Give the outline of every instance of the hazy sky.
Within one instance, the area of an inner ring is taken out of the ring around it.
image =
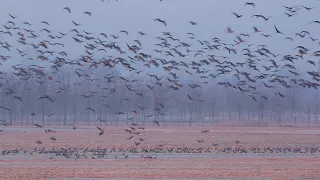
[[[2,25],[11,19],[8,15],[9,13],[17,17],[14,21],[17,26],[38,31],[45,27],[58,35],[58,31],[65,33],[72,34],[69,30],[74,28],[72,21],[82,24],[77,29],[93,33],[97,35],[103,32],[108,35],[112,34],[119,35],[119,39],[114,40],[109,36],[108,41],[131,42],[136,39],[140,39],[145,50],[150,54],[155,47],[156,40],[155,37],[160,36],[162,32],[167,31],[171,32],[173,36],[194,46],[189,48],[196,51],[200,48],[199,43],[195,40],[188,39],[186,33],[191,32],[195,34],[195,39],[205,40],[209,40],[214,37],[218,37],[227,43],[234,43],[235,35],[242,33],[251,34],[250,38],[243,38],[249,44],[266,44],[270,50],[277,54],[294,54],[293,50],[297,45],[302,44],[312,52],[320,49],[320,40],[313,42],[308,38],[302,39],[294,34],[303,30],[308,30],[313,38],[319,38],[320,24],[310,24],[309,21],[320,20],[320,1],[316,0],[252,0],[256,3],[256,7],[248,6],[244,6],[246,1],[240,0],[164,0],[161,2],[158,0],[118,0],[119,2],[112,0],[106,0],[102,2],[98,0],[32,0],[28,1],[24,0],[2,0],[0,8],[0,24]],[[75,57],[82,53],[83,49],[72,40],[71,36],[60,41],[66,43],[66,47],[59,50],[65,50]],[[296,15],[289,18],[285,13],[283,5],[288,6],[302,5],[316,8],[310,11],[301,8]],[[11,42],[12,47],[16,45],[15,39],[1,33],[0,32],[1,40]],[[258,34],[253,32],[253,26],[258,27],[263,33],[272,35],[272,38],[266,38]],[[0,54],[19,58],[14,49],[9,53],[4,49],[0,49]],[[265,21],[260,18],[249,18],[255,14],[260,14],[271,17],[269,21]],[[155,17],[165,20],[168,26],[164,26],[160,23],[154,21]],[[230,26],[235,32],[233,36],[226,33],[226,27]],[[242,48],[238,48],[239,54],[232,56],[235,61],[243,57],[240,53]],[[273,25],[276,25],[285,35],[276,34]],[[242,18],[236,19],[232,12],[243,14]],[[293,37],[296,41],[284,40],[285,36]],[[199,23],[194,27],[188,23],[190,20]],[[46,39],[47,34],[43,32],[39,34],[42,38],[42,40]],[[137,34],[138,30],[148,34],[145,36],[141,36]],[[129,37],[118,31],[125,30],[129,32]],[[70,7],[72,12],[70,15],[63,7]],[[29,50],[18,43],[17,47],[23,50]],[[82,13],[86,11],[92,12],[92,17]],[[33,26],[22,25],[23,21],[27,21]],[[39,22],[46,21],[50,24],[50,27]],[[215,53],[221,55],[228,52],[222,51]],[[0,30],[5,30],[1,25]]]

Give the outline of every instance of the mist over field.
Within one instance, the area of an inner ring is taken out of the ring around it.
[[[168,82],[161,82],[162,86],[158,86],[152,77],[135,75],[129,76],[128,81],[140,80],[130,84],[130,88],[136,91],[131,91],[126,87],[126,83],[118,77],[119,71],[113,70],[108,72],[115,77],[110,84],[104,77],[104,68],[90,69],[91,78],[85,78],[81,80],[73,73],[74,69],[66,68],[54,75],[54,80],[40,84],[34,79],[23,80],[15,78],[12,73],[3,74],[3,89],[1,97],[1,102],[11,109],[11,113],[2,109],[2,119],[17,125],[32,125],[32,121],[46,125],[50,124],[71,125],[75,123],[84,124],[98,124],[102,119],[106,124],[145,123],[149,124],[156,120],[164,124],[221,123],[227,124],[231,122],[240,125],[249,120],[261,125],[267,125],[268,123],[281,125],[286,124],[292,124],[317,125],[318,117],[318,89],[298,87],[287,89],[277,85],[271,90],[265,88],[263,84],[256,85],[257,91],[263,94],[268,100],[261,98],[254,101],[245,94],[232,89],[219,86],[214,83],[203,84],[197,88],[190,88],[194,84],[200,84],[198,79],[181,81],[184,86],[177,91],[170,90]],[[53,101],[38,98],[49,94]],[[187,97],[188,93],[198,101],[190,101]],[[15,93],[9,94],[7,89],[14,89]],[[278,91],[286,97],[277,96]],[[155,88],[151,90],[146,85],[150,86]],[[22,101],[14,97],[20,96]],[[86,108],[91,107],[95,112]],[[138,92],[142,94],[137,96]],[[36,114],[31,116],[32,112]]]

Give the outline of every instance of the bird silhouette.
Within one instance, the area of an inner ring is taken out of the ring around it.
[[[166,21],[160,19],[160,18],[156,18],[158,19],[153,20],[159,22],[166,26],[167,26],[167,25]]]

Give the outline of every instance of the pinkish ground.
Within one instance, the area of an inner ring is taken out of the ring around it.
[[[64,159],[60,160],[42,159],[37,159],[17,157],[13,159],[0,159],[0,179],[40,179],[81,177],[86,178],[147,178],[147,179],[158,178],[258,178],[293,179],[320,178],[320,161],[319,154],[304,156],[293,154],[284,156],[274,155],[270,155],[263,157],[258,155],[246,156],[239,155],[232,157],[221,154],[219,158],[188,158],[188,156],[184,156],[173,158],[162,158],[150,160],[140,159],[82,159],[78,160]],[[239,140],[241,145],[250,146],[263,146],[267,145],[276,146],[293,146],[298,145],[315,147],[319,146],[320,132],[319,128],[309,128],[283,127],[279,128],[273,127],[217,127],[205,126],[190,127],[186,126],[182,127],[153,127],[147,127],[139,136],[146,139],[141,146],[151,147],[161,144],[174,147],[189,146],[205,147],[217,143],[222,146],[235,146],[235,141]],[[133,141],[127,139],[130,135],[123,130],[128,127],[121,126],[115,127],[104,127],[106,133],[101,136],[98,135],[99,131],[94,127],[90,128],[86,127],[80,128],[74,131],[69,126],[67,129],[63,127],[49,127],[57,132],[55,133],[46,133],[40,128],[28,128],[12,127],[4,129],[0,134],[0,150],[5,149],[45,147],[110,147],[128,147],[133,145]],[[209,133],[201,133],[199,131],[209,129]],[[56,141],[49,140],[51,136],[56,137]],[[43,142],[41,144],[36,144],[37,139]],[[204,140],[203,144],[198,143],[197,140]]]

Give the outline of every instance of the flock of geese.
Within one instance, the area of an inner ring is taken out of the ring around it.
[[[165,147],[161,145],[155,147],[149,148],[144,148],[138,149],[137,147],[123,148],[77,148],[68,147],[64,148],[43,148],[23,149],[1,150],[1,156],[9,156],[22,154],[33,155],[44,155],[49,156],[50,159],[55,159],[63,157],[70,159],[79,159],[83,158],[98,159],[114,158],[123,159],[127,159],[129,155],[136,154],[141,154],[140,157],[147,159],[156,159],[159,155],[168,153],[181,154],[190,153],[201,154],[203,153],[208,154],[212,153],[225,154],[233,153],[234,154],[252,154],[257,153],[261,154],[280,153],[288,153],[303,154],[307,153],[309,154],[320,153],[320,147],[304,147],[298,146],[294,147],[290,146],[286,147],[270,147],[272,146],[258,147],[255,146],[249,147],[238,145],[235,147],[230,146],[220,147],[219,148],[219,144],[213,144],[212,146],[206,147]]]
[[[2,66],[13,58],[9,55],[14,53],[35,63],[25,68],[20,64],[12,66],[14,77],[25,81],[34,80],[41,84],[55,81],[54,75],[64,66],[71,66],[75,69],[74,73],[78,76],[79,80],[93,80],[84,69],[102,67],[107,69],[118,68],[138,74],[151,79],[155,82],[153,85],[147,84],[149,90],[166,85],[171,91],[178,91],[182,88],[196,89],[213,82],[221,86],[242,92],[254,101],[267,100],[269,97],[259,92],[256,85],[260,83],[266,88],[270,89],[279,98],[286,98],[285,94],[275,87],[279,85],[285,88],[291,88],[295,86],[317,89],[320,85],[320,73],[316,71],[318,62],[309,58],[320,58],[320,50],[315,50],[302,45],[294,47],[292,54],[280,54],[264,44],[251,44],[250,40],[256,36],[261,36],[265,38],[279,38],[285,41],[294,41],[298,38],[308,39],[310,44],[320,44],[317,35],[304,30],[292,34],[288,34],[282,30],[280,25],[274,24],[273,31],[266,32],[253,25],[253,32],[238,32],[230,27],[225,27],[225,35],[233,38],[232,42],[224,41],[222,37],[215,37],[204,40],[198,39],[196,34],[192,32],[187,33],[185,39],[179,39],[170,32],[163,32],[161,36],[155,37],[157,41],[152,52],[144,51],[144,42],[140,41],[138,36],[148,36],[147,32],[140,31],[136,32],[130,32],[126,30],[119,30],[119,34],[109,34],[105,32],[96,33],[85,31],[83,22],[70,21],[72,28],[67,32],[54,31],[49,22],[44,20],[40,29],[36,29],[30,21],[25,21],[22,16],[9,14],[7,22],[0,27],[0,58]],[[49,150],[41,149],[36,149],[30,152],[52,153],[69,157],[73,155],[77,157],[83,156],[90,149],[53,149]],[[316,7],[309,7],[302,5],[283,6],[284,14],[288,18],[293,18],[301,13],[307,13],[311,11],[316,11]],[[85,48],[80,58],[71,58],[66,50],[64,40],[70,40]],[[271,21],[277,17],[261,14],[253,14],[249,17],[232,11],[230,15],[237,19],[244,18],[257,18],[262,21]],[[135,93],[137,97],[143,98],[143,94],[134,88],[131,84],[138,80],[131,80],[127,77],[119,76],[128,90]],[[8,88],[5,83],[0,83],[6,95],[23,102],[23,95],[17,95],[15,89]],[[197,84],[184,84],[179,81],[181,76],[195,76],[205,81]],[[125,130],[130,135],[129,140],[138,135],[145,128],[133,123],[131,127]],[[304,71],[296,67],[296,61],[303,61],[311,66],[311,70]],[[166,27],[171,25],[165,19],[159,18],[150,19],[150,23],[158,23]],[[132,34],[137,34],[136,40],[122,44],[116,40],[123,39]],[[230,75],[238,80],[233,83],[228,80],[216,82],[217,78]],[[260,5],[255,2],[243,2],[244,8],[251,9]],[[116,78],[114,74],[106,74],[103,80],[110,84]],[[320,28],[320,20],[311,20],[305,25]],[[48,102],[55,103],[52,93],[37,98],[48,100]],[[74,13],[72,7],[62,7],[60,13],[70,14]],[[206,99],[198,99],[186,93],[185,97],[190,101],[202,102]],[[149,73],[145,73],[145,69],[151,70],[156,68],[161,70],[161,75]],[[92,150],[96,156],[104,155],[108,150]],[[137,137],[134,142],[137,147],[145,139]],[[156,111],[162,115],[163,103],[159,103]],[[83,15],[94,18],[94,12],[84,11]],[[5,104],[1,104],[0,109],[12,112]],[[105,130],[101,127],[97,127],[99,135],[103,135]],[[45,71],[46,67],[42,64],[50,64],[51,73]],[[100,58],[95,57],[95,53],[105,53],[104,57]],[[197,26],[198,22],[186,21],[191,26]],[[31,48],[38,55],[34,56],[27,51]],[[87,111],[96,112],[92,107],[87,107]],[[234,149],[228,149],[221,152],[238,151]],[[57,96],[64,88],[58,87]],[[239,57],[245,57],[245,61],[238,61]],[[171,151],[185,151],[182,149],[171,149]],[[116,110],[116,114],[124,114],[124,112]],[[116,89],[107,89],[112,94]],[[110,104],[101,104],[111,109]],[[43,125],[35,124],[38,128],[43,128]],[[159,122],[155,120],[155,125],[160,126]],[[12,152],[2,151],[3,155]],[[89,98],[92,94],[82,96]],[[46,129],[46,133],[54,131]],[[132,112],[139,113],[134,108]],[[7,74],[1,71],[0,75]],[[246,149],[242,151],[255,151]],[[3,125],[11,125],[4,122]],[[72,85],[77,86],[80,82]],[[41,140],[36,142],[41,144]],[[55,141],[54,137],[50,138]]]

